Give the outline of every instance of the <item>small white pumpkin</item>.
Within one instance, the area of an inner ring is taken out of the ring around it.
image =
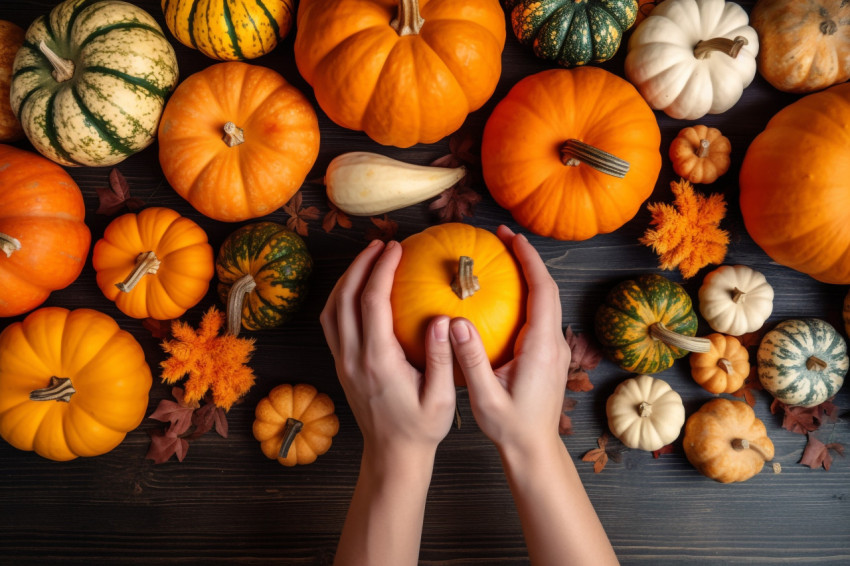
[[[663,380],[646,375],[641,375],[634,378],[627,379],[620,383],[607,401],[606,408],[609,429],[626,447],[650,451],[658,450],[677,439],[685,422],[685,410],[681,397]]]
[[[763,274],[744,265],[724,265],[707,274],[698,293],[700,312],[711,328],[717,332],[734,336],[738,336],[755,331],[762,327],[773,311],[774,290]]]
[[[649,16],[636,27],[629,40],[625,68],[626,75],[653,109],[662,110],[672,118],[694,120],[706,115],[725,112],[739,100],[743,91],[754,79],[759,43],[756,31],[748,25],[748,14],[737,4],[720,0],[666,0],[654,8]]]
[[[828,323],[818,318],[784,320],[765,335],[757,351],[758,373],[762,386],[778,400],[790,406],[812,407],[821,404],[837,393],[850,366],[845,339]]]
[[[344,213],[359,216],[374,216],[416,204],[438,195],[462,179],[466,173],[464,166],[454,168],[414,165],[371,152],[348,152],[334,158],[328,166],[324,180],[329,200]]]

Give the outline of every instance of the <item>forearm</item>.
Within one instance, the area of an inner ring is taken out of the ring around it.
[[[383,566],[391,564],[401,566],[417,564],[424,516],[424,509],[434,461],[434,454],[377,454],[367,448],[363,454],[359,476],[341,535],[334,564],[338,566]]]
[[[588,497],[573,463],[562,441],[558,437],[543,449],[523,451],[517,450],[501,450],[502,459],[510,487],[515,499],[527,544],[531,563],[536,566],[558,566],[591,564],[595,566],[619,564],[607,536]]]

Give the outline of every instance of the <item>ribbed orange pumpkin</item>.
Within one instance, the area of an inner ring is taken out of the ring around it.
[[[299,189],[318,156],[319,138],[318,119],[312,106],[305,96],[278,73],[268,68],[236,61],[211,66],[190,76],[178,86],[165,107],[159,129],[159,156],[163,172],[171,186],[201,213],[216,220],[234,222],[255,218],[272,213],[286,203]]]
[[[116,218],[107,227],[102,238],[94,246],[92,265],[97,272],[97,284],[108,299],[112,300],[121,311],[134,318],[174,319],[181,316],[205,296],[214,273],[213,252],[204,230],[193,221],[168,208],[156,207],[142,210],[139,214],[129,213]]]
[[[501,74],[501,55],[506,35],[505,16],[497,0],[311,0],[299,4],[294,51],[300,75],[313,87],[319,105],[334,122],[349,129],[361,130],[380,144],[407,147],[420,142],[433,143],[458,129],[471,111],[478,109],[491,97]]]
[[[481,336],[490,361],[496,368],[513,358],[513,347],[519,331],[525,320],[527,289],[521,270],[512,254],[497,236],[486,230],[461,223],[447,223],[430,227],[402,241],[402,257],[395,274],[391,298],[395,333],[411,364],[423,370],[425,365],[425,337],[428,324],[435,316],[465,317],[474,323]],[[464,298],[475,285],[463,276],[468,268],[480,287]],[[466,385],[462,373],[456,368],[454,381],[459,385]]]
[[[740,206],[747,231],[754,241],[775,261],[826,283],[850,284],[850,224],[847,220],[847,211],[850,207],[850,160],[847,153],[850,140],[850,84],[845,83],[802,98],[779,111],[748,147],[740,172]]]
[[[556,69],[536,73],[518,82],[495,108],[485,126],[482,143],[481,158],[485,182],[495,200],[512,214],[516,221],[537,234],[563,240],[585,240],[597,234],[612,232],[630,220],[653,191],[661,167],[660,132],[653,112],[631,84],[609,72],[594,66],[574,69]]]
[[[90,231],[84,222],[85,208],[80,189],[64,169],[40,155],[0,144],[0,317],[14,316],[33,309],[45,301],[52,291],[65,288],[77,279],[83,269],[91,241]]]

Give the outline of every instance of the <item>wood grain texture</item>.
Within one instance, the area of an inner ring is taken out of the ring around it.
[[[317,318],[329,293],[356,253],[365,246],[370,219],[356,217],[353,228],[325,231],[314,221],[306,241],[315,261],[313,283],[304,308],[285,327],[256,333],[255,388],[227,415],[231,431],[226,439],[210,433],[191,444],[185,460],[156,465],[144,458],[149,442],[148,432],[162,425],[148,418],[113,452],[94,458],[56,464],[0,443],[0,565],[99,564],[330,565],[357,475],[362,441],[337,379]],[[629,376],[605,360],[591,375],[594,391],[568,394],[579,402],[572,412],[574,434],[563,437],[622,564],[848,564],[850,556],[850,459],[836,457],[831,470],[812,470],[799,464],[806,438],[780,428],[781,418],[769,412],[770,396],[760,391],[755,412],[766,424],[783,471],[776,475],[769,466],[745,484],[720,485],[699,475],[686,460],[680,447],[656,460],[650,453],[624,449],[599,475],[580,458],[606,429],[604,404],[617,383]],[[465,392],[458,395],[463,427],[452,430],[439,449],[428,501],[421,550],[421,565],[520,565],[528,563],[521,527],[495,449],[476,427]],[[757,76],[738,104],[726,113],[699,121],[722,130],[733,146],[731,171],[707,189],[725,193],[730,211],[722,225],[732,237],[726,263],[743,263],[763,272],[777,293],[769,325],[790,317],[818,316],[842,330],[841,309],[846,287],[825,285],[772,262],[747,236],[737,205],[737,175],[747,145],[775,112],[799,97],[778,92]],[[645,207],[621,230],[583,242],[560,242],[529,235],[560,287],[564,326],[591,333],[594,310],[614,283],[640,273],[658,272],[655,254],[637,242],[651,219]],[[330,451],[310,466],[287,469],[264,457],[251,433],[254,406],[273,386],[308,381],[335,401],[342,427]],[[236,226],[199,216],[163,179],[155,145],[119,165],[135,196],[150,206],[168,206],[196,220],[206,231],[215,250]],[[448,140],[403,150],[379,146],[362,134],[337,127],[317,108],[322,139],[319,158],[307,179],[319,180],[332,157],[353,149],[373,151],[423,165],[448,152]],[[157,340],[138,321],[125,317],[98,291],[90,261],[74,285],[49,297],[48,305],[95,308],[112,316],[140,341],[155,375],[164,356]],[[492,108],[522,76],[553,66],[537,59],[509,34],[503,57],[503,74],[492,100],[466,120],[465,128],[479,134]],[[68,169],[82,188],[94,241],[112,218],[97,214],[96,186],[106,186],[109,168]],[[674,174],[665,150],[685,123],[656,112],[662,135],[663,168],[651,201],[670,201]],[[682,395],[689,415],[711,396],[690,379],[687,360],[659,374]],[[315,103],[315,96],[294,68],[292,34],[270,54],[253,62],[278,70]],[[26,28],[38,14],[46,13],[58,0],[6,0],[0,4],[0,16]],[[502,223],[520,229],[479,184],[483,199],[470,222],[490,230]],[[400,239],[436,221],[424,204],[388,214],[399,226]],[[178,56],[182,78],[215,62],[179,44],[168,34]],[[847,417],[820,430],[822,440],[850,445]],[[302,191],[305,205],[328,211],[322,184],[307,182]],[[194,324],[217,299],[213,290],[184,318]],[[155,379],[147,415],[171,389]],[[157,0],[133,0],[157,18],[163,24]],[[850,394],[846,386],[834,400],[844,414],[850,409]],[[684,284],[693,299],[708,268]],[[622,75],[624,51],[602,67]],[[267,218],[284,223],[288,215],[279,210]],[[0,320],[3,328],[23,316]],[[678,271],[663,274],[680,282]],[[711,330],[701,321],[700,334]],[[754,1],[742,1],[748,12]]]

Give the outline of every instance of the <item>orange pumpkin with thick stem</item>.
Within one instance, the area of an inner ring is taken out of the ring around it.
[[[506,34],[505,17],[498,0],[312,0],[299,5],[294,49],[296,63],[302,76],[313,87],[319,105],[334,122],[349,129],[361,130],[378,143],[400,147],[436,142],[459,128],[469,113],[481,107],[494,92],[501,74],[501,56]]]
[[[37,154],[0,144],[0,291],[0,317],[14,316],[33,309],[45,301],[52,291],[65,288],[76,280],[83,269],[91,241],[90,231],[84,222],[85,208],[80,189],[67,172],[58,165]]]
[[[722,175],[728,171],[730,164],[731,143],[718,129],[699,124],[683,128],[670,144],[669,154],[675,173],[694,184],[709,184],[714,182]]]
[[[142,210],[139,214],[129,213],[118,217],[107,226],[103,237],[94,246],[92,262],[97,274],[97,284],[108,299],[113,301],[120,310],[132,318],[177,319],[206,296],[214,271],[213,252],[204,230],[193,221],[168,208],[154,207]]]
[[[484,128],[481,155],[484,180],[494,199],[511,213],[516,221],[537,234],[561,240],[585,240],[597,234],[614,231],[633,218],[653,190],[661,168],[660,131],[654,114],[632,85],[616,75],[597,67],[544,70],[520,80],[494,109]]]
[[[320,138],[317,115],[307,98],[278,73],[268,68],[239,62],[228,62],[211,66],[190,76],[179,85],[165,107],[159,129],[159,156],[164,175],[173,188],[202,214],[220,221],[237,222],[270,214],[285,204],[298,191],[317,158]]]
[[[689,357],[691,369],[691,374],[696,383],[708,391],[715,394],[736,392],[741,388],[750,372],[749,354],[736,337],[716,333],[705,336],[711,342],[710,351],[701,353],[691,353]]]

